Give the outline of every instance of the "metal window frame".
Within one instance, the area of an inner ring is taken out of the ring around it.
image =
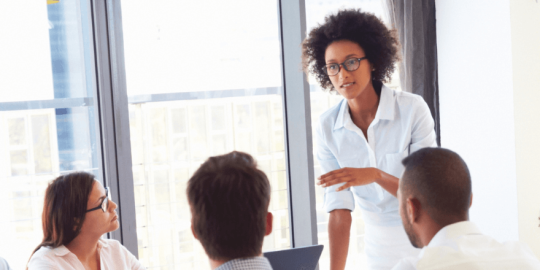
[[[138,245],[136,229],[136,215],[134,195],[130,138],[129,116],[125,69],[121,12],[120,1],[92,0],[92,12],[97,83],[98,92],[97,99],[100,115],[103,169],[104,183],[110,187],[111,197],[118,205],[118,212],[120,224],[120,229],[110,233],[110,238],[118,240],[133,254],[138,258]]]
[[[110,234],[111,238],[118,240],[137,257],[138,252],[130,138],[128,102],[124,59],[122,18],[120,0],[92,0],[92,12],[96,58],[96,67],[98,94],[97,103],[100,111],[104,180],[111,189],[112,199],[118,202],[119,208],[120,229]],[[289,199],[289,207],[291,235],[291,247],[299,247],[318,244],[314,180],[310,98],[310,89],[306,76],[301,69],[301,43],[305,37],[306,27],[305,0],[277,0],[280,44],[282,53],[283,98],[284,110],[284,126],[286,141],[286,157]]]
[[[306,36],[306,21],[305,0],[278,0],[279,33],[282,55],[283,97],[286,147],[287,173],[288,179],[291,243],[292,247],[298,247],[314,245],[318,243],[313,161],[313,152],[311,118],[310,89],[305,73],[301,70],[302,64],[301,60],[302,52],[300,45]]]

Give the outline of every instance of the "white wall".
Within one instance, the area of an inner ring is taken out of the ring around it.
[[[483,231],[501,241],[519,239],[527,244],[540,259],[540,230],[539,226],[540,204],[540,4],[533,0],[458,1],[437,0],[436,5],[441,117],[441,134],[442,146],[456,151],[465,159],[472,173],[474,198],[471,210],[471,220],[479,225]]]
[[[540,214],[540,4],[533,0],[510,1],[510,9],[512,44],[513,85],[516,152],[516,161],[519,226],[519,238],[528,244],[540,259],[540,231],[538,218]]]
[[[470,212],[471,220],[477,224],[483,232],[501,241],[518,239],[518,206],[516,180],[516,149],[514,111],[510,9],[509,0],[436,0],[437,36],[439,71],[441,138],[442,147],[452,149],[463,157],[471,172],[473,187],[473,205]]]

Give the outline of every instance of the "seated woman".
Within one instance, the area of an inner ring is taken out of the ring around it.
[[[76,172],[56,178],[46,189],[42,219],[42,224],[44,236],[42,242],[34,251],[27,266],[28,270],[45,269],[57,269],[61,270],[68,269],[145,269],[136,258],[116,240],[100,238],[103,234],[119,229],[118,217],[116,212],[117,204],[110,200],[108,189],[103,187],[101,183],[95,180],[93,175],[85,172]]]

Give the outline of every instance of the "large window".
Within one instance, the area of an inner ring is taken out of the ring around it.
[[[157,1],[150,5],[146,2],[122,1],[123,28],[132,155],[139,257],[142,263],[151,269],[193,269],[206,267],[208,260],[199,242],[193,238],[190,227],[191,216],[185,192],[187,180],[209,156],[224,154],[233,150],[251,153],[270,180],[272,189],[270,210],[274,215],[274,232],[265,238],[263,251],[290,248],[289,220],[282,96],[282,86],[277,4],[275,0],[256,1],[248,0],[233,1],[211,0],[204,1]]]
[[[99,131],[96,101],[96,94],[92,43],[90,42],[91,32],[90,5],[88,1],[68,1],[47,5],[45,1],[3,1],[0,5],[0,124],[0,256],[6,258],[13,269],[23,269],[33,250],[42,240],[41,219],[44,193],[48,183],[60,174],[81,170],[93,173],[98,180],[102,179]]]
[[[44,1],[40,4],[17,1],[0,2],[0,159],[0,256],[6,258],[13,269],[23,269],[32,251],[42,241],[41,218],[44,191],[48,182],[62,174],[82,170],[95,174],[98,180],[111,187],[112,199],[119,202],[120,229],[107,236],[119,240],[150,269],[191,269],[206,268],[208,260],[198,241],[193,238],[190,228],[190,215],[185,193],[186,183],[192,173],[208,157],[236,150],[248,152],[256,158],[260,167],[269,177],[272,188],[270,210],[274,215],[273,233],[265,238],[263,252],[316,243],[318,225],[320,243],[327,245],[325,214],[318,205],[316,225],[311,174],[311,145],[309,116],[306,100],[308,95],[300,86],[306,83],[300,69],[300,49],[303,7],[302,1],[252,0],[160,1],[149,2],[113,0],[109,1],[77,0]],[[312,114],[314,119],[338,100],[312,87]],[[308,28],[338,6],[319,1],[314,5],[307,1]],[[329,258],[325,254],[321,261],[323,270]],[[318,16],[310,15],[316,7]]]

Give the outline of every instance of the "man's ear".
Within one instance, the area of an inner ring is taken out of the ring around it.
[[[417,198],[412,197],[408,197],[406,201],[406,208],[408,217],[411,223],[413,223],[417,221],[420,215],[421,205]]]
[[[471,191],[470,203],[469,208],[472,206],[473,200],[473,194]]]
[[[272,231],[273,227],[273,216],[271,212],[268,212],[266,218],[266,227],[265,236],[269,235]]]
[[[194,230],[193,225],[193,223],[191,223],[191,230],[194,237],[194,238],[198,240],[198,237]]]
[[[195,232],[193,225],[193,220],[194,216],[193,218],[194,213],[192,203],[188,201],[190,207],[191,219],[191,223],[190,227],[193,235],[195,239],[199,240],[197,234]]]

